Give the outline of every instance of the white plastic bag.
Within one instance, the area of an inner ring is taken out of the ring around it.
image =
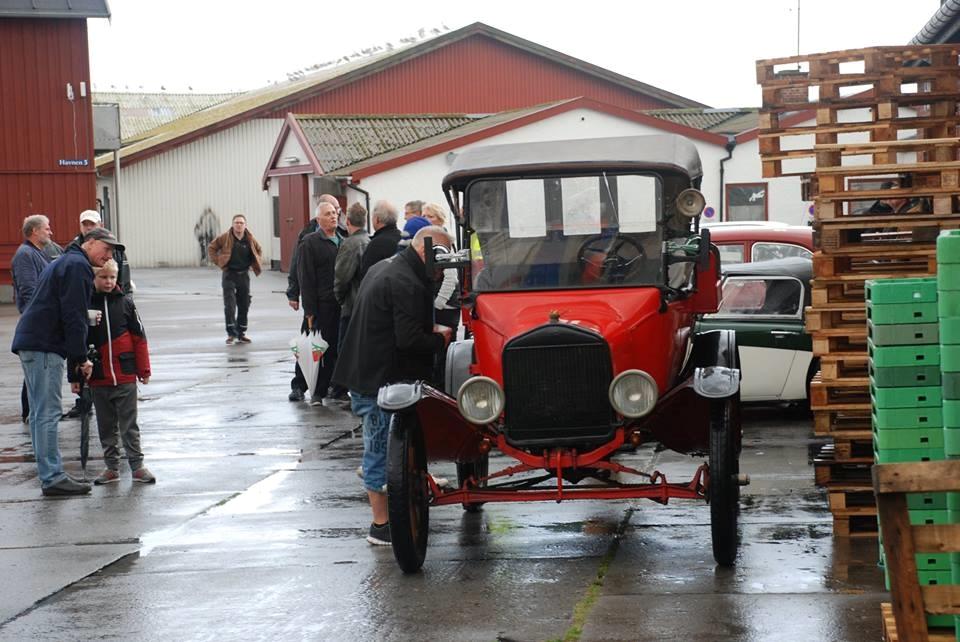
[[[299,334],[292,339],[289,344],[291,350],[294,355],[308,386],[307,393],[308,400],[313,396],[321,360],[329,345],[322,337],[319,331],[314,331],[304,334]]]

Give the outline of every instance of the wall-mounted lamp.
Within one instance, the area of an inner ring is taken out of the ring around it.
[[[300,162],[300,158],[297,156],[288,156],[283,158],[282,161],[291,165],[297,164]]]

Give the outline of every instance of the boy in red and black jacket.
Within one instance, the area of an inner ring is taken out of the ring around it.
[[[132,471],[133,482],[155,483],[156,479],[144,465],[137,422],[137,381],[147,384],[151,374],[147,342],[142,324],[132,299],[117,287],[118,265],[110,259],[96,272],[91,307],[102,313],[99,323],[89,330],[88,342],[96,348],[99,358],[96,362],[89,383],[91,388],[106,468],[93,482],[98,485],[119,481],[119,454],[118,441],[122,440],[125,453]]]

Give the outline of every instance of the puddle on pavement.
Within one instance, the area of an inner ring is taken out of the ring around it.
[[[263,507],[275,503],[275,494],[279,487],[292,472],[288,470],[280,470],[251,486],[245,491],[222,504],[218,505],[207,511],[207,515],[216,516],[247,514],[259,512]]]

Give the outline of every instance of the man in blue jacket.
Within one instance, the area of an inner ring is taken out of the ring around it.
[[[106,228],[96,228],[84,236],[83,244],[69,246],[63,255],[43,269],[31,301],[20,318],[15,331],[12,349],[20,358],[26,381],[30,403],[30,430],[43,496],[83,495],[90,492],[90,486],[73,479],[64,472],[58,442],[58,428],[61,411],[61,393],[66,358],[70,363],[69,380],[78,381],[80,377],[89,378],[93,366],[86,358],[88,310],[92,292],[94,275],[91,266],[100,267],[113,256],[114,248],[124,249]]]

